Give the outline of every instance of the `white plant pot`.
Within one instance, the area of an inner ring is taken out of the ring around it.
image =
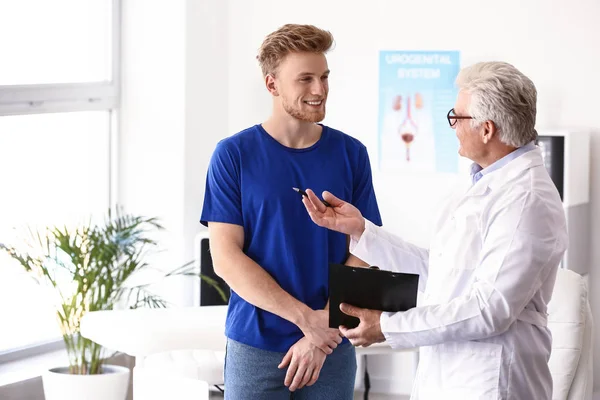
[[[50,369],[42,375],[45,400],[124,400],[126,399],[130,373],[129,369],[124,367],[112,365],[103,365],[103,374],[91,375],[79,375],[69,374],[69,367],[61,367]]]

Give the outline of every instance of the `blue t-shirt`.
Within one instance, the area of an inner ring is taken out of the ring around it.
[[[339,131],[323,126],[321,138],[312,146],[302,149],[289,148],[279,143],[264,130],[261,125],[256,125],[219,142],[212,156],[208,171],[201,223],[220,222],[241,225],[244,229],[244,253],[269,273],[285,291],[314,310],[323,309],[328,301],[328,263],[344,263],[347,257],[347,244],[345,235],[319,227],[312,222],[298,194],[291,188],[313,189],[318,196],[325,190],[356,206],[365,218],[381,226],[381,219],[373,189],[370,163],[365,146],[357,140]],[[226,337],[257,348],[273,351],[285,352],[304,335],[296,325],[276,315],[258,308],[245,301],[232,290],[226,321]]]

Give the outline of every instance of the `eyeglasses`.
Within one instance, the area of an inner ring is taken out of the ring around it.
[[[459,119],[473,119],[473,117],[469,116],[459,116],[455,115],[455,113],[454,108],[451,108],[447,114],[447,119],[450,126],[450,127],[454,127]]]

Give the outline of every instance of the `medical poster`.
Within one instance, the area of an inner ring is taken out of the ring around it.
[[[458,169],[458,141],[454,131],[449,125],[446,117],[448,112],[454,105],[458,93],[454,83],[460,67],[459,51],[381,51],[379,63],[379,122],[378,137],[379,167],[381,171],[434,172],[456,173]]]

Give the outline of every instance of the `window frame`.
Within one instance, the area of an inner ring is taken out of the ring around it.
[[[107,173],[109,177],[108,198],[108,203],[111,207],[116,205],[118,182],[118,165],[117,158],[118,152],[120,100],[121,92],[121,26],[122,0],[112,0],[112,40],[111,81],[97,82],[54,84],[0,85],[0,118],[4,116],[85,111],[108,111],[110,119],[109,130],[109,169]],[[0,364],[16,361],[65,348],[62,337],[57,339],[12,349],[0,351]]]

